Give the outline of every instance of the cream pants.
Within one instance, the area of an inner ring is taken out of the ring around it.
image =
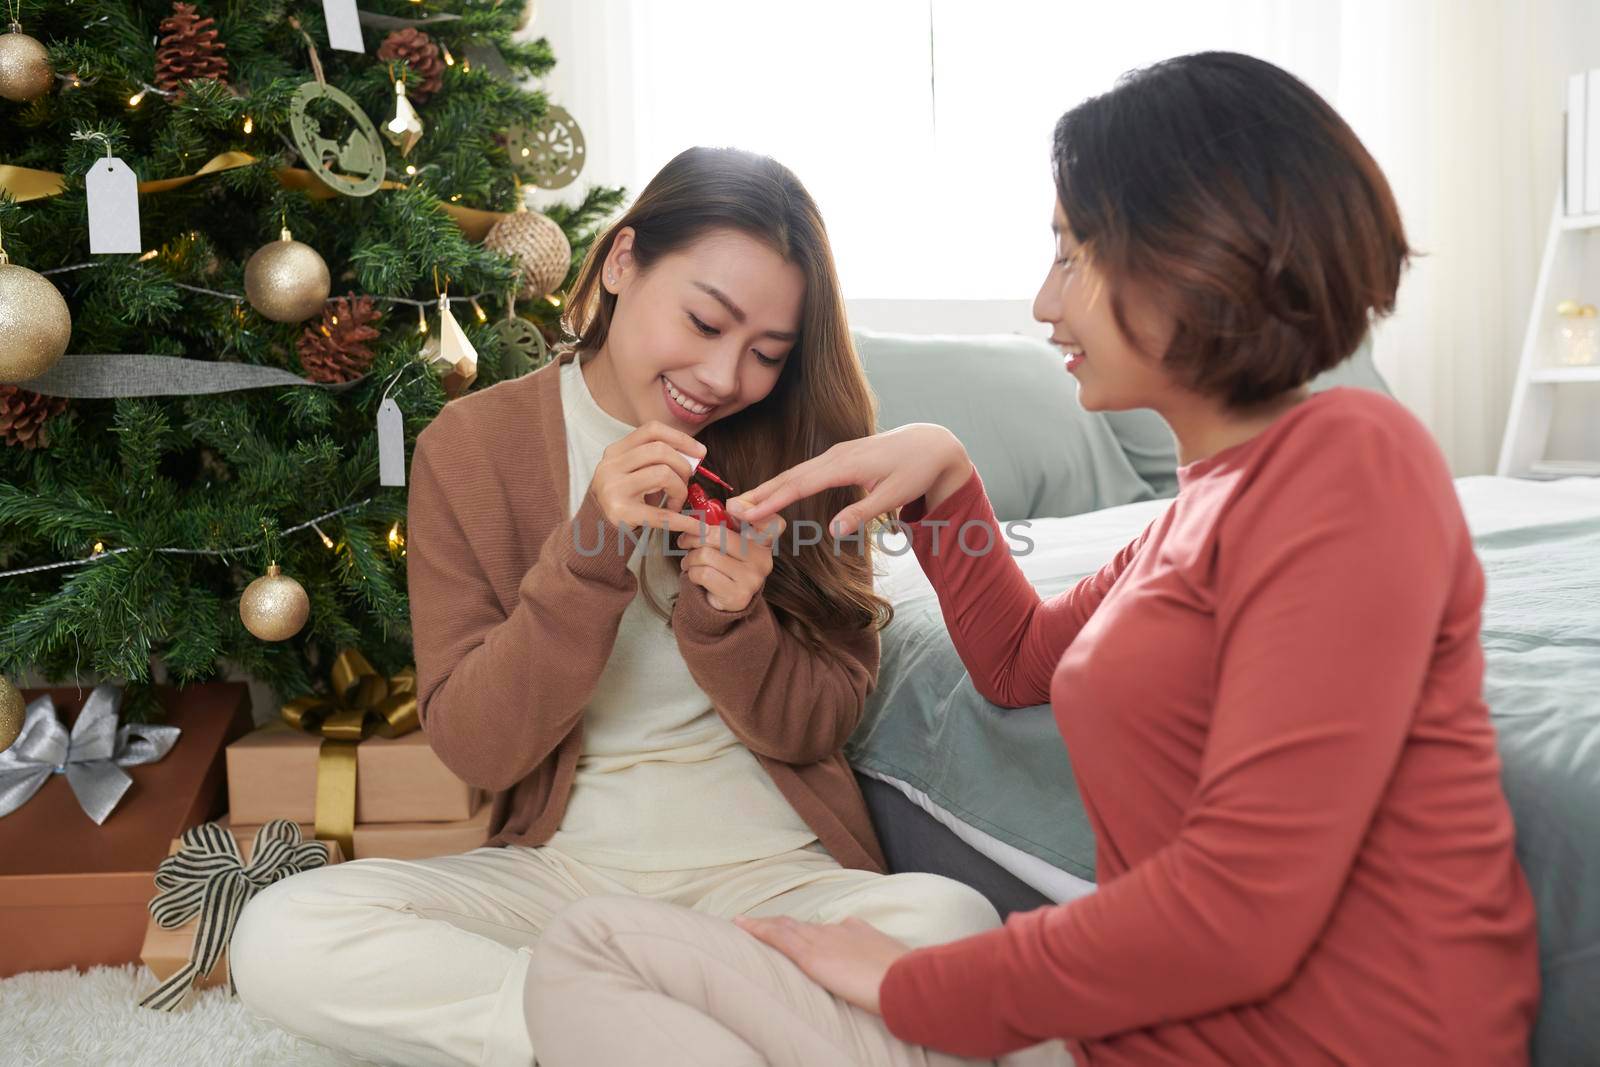
[[[486,847],[461,855],[419,861],[360,860],[298,874],[261,891],[242,912],[228,952],[240,998],[253,1012],[302,1037],[371,1061],[394,1064],[530,1065],[548,1044],[553,1063],[757,1063],[771,1053],[777,1063],[941,1064],[959,1062],[891,1039],[877,1018],[838,1003],[727,921],[738,914],[833,922],[853,915],[914,946],[945,942],[998,926],[997,913],[975,889],[932,874],[876,875],[842,868],[818,845],[762,860],[690,871],[633,872],[586,865],[554,848]],[[738,972],[756,975],[749,992],[767,1003],[775,995],[809,1006],[799,1013],[771,1013],[774,1025],[798,1028],[786,1041],[800,1051],[823,1041],[830,1052],[825,1058],[783,1058],[764,1048],[758,1054],[724,1036],[700,1051],[697,1042],[712,1041],[697,1028],[674,1050],[662,1045],[656,1008],[642,1014],[573,1018],[567,1027],[577,977],[549,978],[572,964],[575,944],[594,935],[590,921],[613,914],[599,906],[655,904],[640,914],[655,921],[661,915],[687,915],[701,925],[691,937],[695,970],[726,953]],[[571,904],[591,897],[633,898],[587,902],[539,981],[530,984],[530,960],[544,930]],[[814,1022],[822,1037],[798,1032]],[[599,1033],[592,1039],[572,1039],[577,1033]]]

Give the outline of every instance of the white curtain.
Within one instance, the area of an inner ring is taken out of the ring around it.
[[[1219,47],[1259,55],[1296,73],[1338,106],[1383,166],[1396,192],[1412,243],[1423,253],[1403,285],[1399,313],[1377,333],[1377,358],[1400,398],[1434,430],[1458,474],[1492,470],[1539,254],[1559,175],[1562,90],[1568,70],[1600,63],[1579,53],[1598,28],[1590,0],[1133,0],[1117,3],[944,0],[679,0],[543,0],[529,34],[550,36],[560,64],[546,86],[586,130],[590,161],[583,180],[639,187],[674,153],[692,144],[731,144],[772,154],[793,168],[811,189],[827,218],[846,292],[854,301],[928,302],[947,329],[954,301],[987,308],[983,328],[993,328],[995,307],[1022,318],[1049,256],[1049,133],[1061,111],[1111,86],[1119,73],[1169,55]]]
[[[1334,101],[1378,159],[1396,193],[1412,245],[1421,252],[1402,284],[1397,312],[1376,334],[1376,359],[1401,400],[1429,425],[1459,475],[1494,471],[1536,274],[1560,180],[1563,89],[1575,61],[1560,54],[1574,36],[1579,3],[1536,0],[1343,0],[1339,87]]]

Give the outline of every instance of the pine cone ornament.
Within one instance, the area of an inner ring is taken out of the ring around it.
[[[173,14],[161,22],[159,27],[160,39],[156,56],[155,85],[162,90],[181,90],[183,82],[193,79],[207,79],[227,84],[228,65],[226,57],[221,54],[226,46],[218,40],[213,17],[201,18],[193,5],[177,0],[173,5]]]
[[[0,438],[5,444],[30,449],[46,446],[48,442],[45,423],[49,418],[64,411],[67,406],[67,398],[40,394],[11,385],[0,385]]]
[[[404,61],[408,69],[406,80],[406,96],[414,103],[423,103],[441,87],[445,64],[436,43],[423,31],[412,28],[393,31],[384,40],[377,53],[378,59],[387,62]]]
[[[372,297],[348,295],[331,303],[324,311],[320,321],[306,328],[297,342],[297,350],[306,373],[314,382],[339,383],[350,381],[366,373],[374,355],[367,343],[379,337],[379,331],[371,324],[381,316]]]

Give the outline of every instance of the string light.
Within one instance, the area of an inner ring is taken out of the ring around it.
[[[461,198],[462,194],[459,193],[451,195],[449,199],[453,202],[458,202]]]
[[[558,294],[549,294],[546,298],[551,305],[558,308],[562,305],[562,297]]]
[[[261,547],[261,543],[225,548],[191,548],[169,547],[145,548],[130,546],[106,550],[103,541],[97,540],[94,546],[94,554],[86,558],[24,567],[0,572],[0,578],[5,578],[66,568],[73,568],[100,562],[102,558],[116,557],[131,552],[222,557],[236,556]],[[366,507],[374,501],[374,496],[345,505],[280,532],[284,536],[314,527],[317,522]],[[324,542],[331,548],[334,544],[323,534]]]
[[[428,334],[428,328],[426,320],[424,305],[418,304],[419,321],[418,332],[424,335]]]
[[[138,107],[146,95],[149,90],[141,89],[130,97],[128,101],[129,107]]]
[[[316,522],[311,522],[311,526],[321,539],[327,549],[331,550],[335,548],[335,543],[321,528]]]
[[[483,323],[487,322],[487,315],[475,297],[470,297],[469,301],[475,312],[479,323]]]
[[[453,66],[455,61],[453,56],[445,43],[441,40],[440,45],[443,55],[445,63],[449,66]]]
[[[391,551],[403,548],[405,543],[405,539],[400,529],[399,521],[396,521],[389,531],[387,537],[389,547]]]
[[[142,254],[138,259],[139,262],[146,262],[156,257],[159,253],[159,249],[151,249]]]
[[[408,175],[415,175],[417,171],[415,165],[408,164],[405,169],[405,173]]]
[[[247,114],[244,118],[243,123],[243,131],[247,136],[253,132],[253,117]]]
[[[330,313],[331,323],[333,325],[337,325],[339,320],[337,314]]]

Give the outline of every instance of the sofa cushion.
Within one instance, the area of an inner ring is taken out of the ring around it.
[[[1014,335],[958,336],[912,335],[855,331],[856,344],[879,405],[879,429],[886,430],[917,421],[947,426],[963,443],[983,479],[998,518],[1003,521],[1069,515],[1154,497],[1154,489],[1139,476],[1107,418],[1080,408],[1075,383],[1063,369],[1061,355],[1045,341]]]

